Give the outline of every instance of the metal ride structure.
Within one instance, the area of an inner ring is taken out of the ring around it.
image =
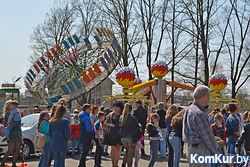
[[[61,43],[52,48],[35,61],[26,74],[25,79],[25,85],[34,98],[41,104],[47,104],[51,105],[59,100],[59,99],[64,98],[69,101],[76,99],[81,96],[90,91],[108,77],[113,71],[119,63],[121,56],[121,48],[112,31],[105,28],[101,27],[95,29],[93,36],[84,39],[80,39],[75,35],[69,37]]]
[[[225,75],[223,74],[215,74],[211,76],[209,80],[209,84],[211,89],[215,91],[214,92],[210,92],[210,96],[211,96],[209,104],[209,106],[213,108],[215,106],[220,107],[224,107],[220,105],[226,102],[229,102],[234,101],[240,104],[241,106],[241,102],[237,99],[229,98],[223,98],[221,92],[227,85],[227,79]]]
[[[136,78],[135,73],[131,68],[127,67],[121,68],[117,70],[116,76],[116,80],[123,88],[123,94],[106,97],[107,102],[111,101],[115,99],[128,102],[137,100],[141,99],[144,103],[149,101],[152,105],[156,105],[158,102],[162,102],[167,103],[171,98],[178,88],[189,91],[194,91],[195,87],[173,81],[167,81],[163,78],[168,72],[168,67],[165,61],[158,61],[151,65],[151,70],[152,74],[156,79],[148,81],[142,83],[141,79]],[[210,92],[210,108],[214,107],[213,102],[217,106],[226,102],[235,101],[241,104],[239,100],[231,98],[223,98],[221,95],[221,91],[225,88],[227,84],[227,80],[225,74],[215,74],[210,77],[209,83],[210,87],[213,91]],[[166,86],[170,86],[175,88],[167,98],[166,96]],[[143,95],[150,91],[152,96],[152,100],[148,100],[146,96]]]
[[[168,72],[168,67],[166,62],[162,61],[158,61],[154,63],[153,63],[151,67],[151,72],[156,79],[148,81],[142,83],[140,79],[135,77],[135,72],[131,69],[133,68],[126,67],[118,69],[116,75],[116,80],[123,88],[123,94],[111,96],[106,97],[106,102],[109,102],[115,99],[117,99],[121,101],[126,101],[128,102],[138,100],[140,99],[144,102],[151,101],[152,105],[156,105],[158,102],[162,102],[167,103],[171,98],[177,89],[180,88],[184,90],[193,91],[194,91],[195,87],[180,83],[172,81],[167,81],[163,78]],[[166,87],[167,85],[175,88],[168,98],[166,96]],[[150,91],[152,96],[152,100],[148,100],[146,96],[143,95]]]

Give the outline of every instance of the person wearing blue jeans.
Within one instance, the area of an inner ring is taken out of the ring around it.
[[[173,166],[175,167],[179,167],[179,163],[181,156],[181,138],[176,136],[170,136],[169,139],[169,141],[173,149],[174,153],[174,157]]]
[[[226,123],[226,134],[227,138],[228,154],[231,155],[236,155],[235,149],[236,143],[237,140],[240,135],[239,128],[240,124],[239,120],[236,115],[236,108],[237,108],[235,104],[233,103],[229,103],[228,105],[230,113],[231,113],[228,117]]]
[[[39,161],[38,167],[47,167],[51,151],[50,148],[51,139],[49,135],[49,122],[48,122],[50,118],[50,116],[48,112],[45,111],[41,113],[39,117],[38,122],[37,131],[47,136],[45,144],[42,151],[42,154]]]
[[[50,142],[47,142],[47,144],[46,142],[42,151],[42,154],[41,154],[39,162],[38,167],[46,167],[48,163],[50,155],[50,151],[51,153],[50,148]]]
[[[156,160],[158,156],[158,151],[160,143],[160,139],[162,139],[162,136],[160,131],[160,127],[158,126],[158,122],[159,118],[158,114],[154,113],[153,113],[151,117],[151,121],[152,122],[148,123],[147,128],[149,136],[150,142],[150,161],[148,167],[153,167]]]
[[[165,121],[166,116],[165,105],[163,102],[159,102],[157,105],[157,106],[159,110],[158,109],[157,113],[159,116],[159,126],[162,134],[163,140],[160,141],[160,146],[161,158],[165,158],[166,156],[166,143],[167,127]]]
[[[62,151],[60,152],[54,152],[54,167],[64,167],[65,165],[66,152]]]
[[[66,113],[66,107],[59,99],[59,106],[58,106],[55,114],[50,121],[49,128],[49,134],[51,138],[51,142],[50,147],[53,152],[54,156],[54,167],[65,167],[65,161],[66,153],[68,149],[68,142],[70,141],[71,137],[71,133],[70,128],[69,121],[65,118],[64,117]]]
[[[158,156],[158,150],[160,143],[159,139],[155,140],[150,140],[150,155],[151,153],[150,161],[148,167],[153,167],[156,160]]]
[[[160,150],[161,156],[160,154],[161,158],[165,158],[166,156],[166,146],[167,140],[166,142],[167,133],[167,129],[165,128],[161,128],[162,136],[163,140],[160,140]]]
[[[182,128],[183,118],[185,110],[184,108],[182,111],[181,111],[172,118],[171,125],[171,133],[169,135],[169,142],[173,149],[173,154],[174,154],[172,159],[173,163],[173,167],[179,167],[179,163],[181,156],[181,148],[182,132]]]
[[[78,153],[81,154],[82,152],[82,146],[81,146],[79,138],[74,138],[73,136],[72,141],[72,155],[75,155],[76,142],[78,146]]]

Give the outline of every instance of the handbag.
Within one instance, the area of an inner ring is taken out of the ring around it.
[[[135,144],[136,143],[142,138],[142,131],[141,133],[139,126],[135,131],[132,136],[132,140]]]
[[[45,144],[47,137],[46,135],[39,132],[36,132],[35,142],[35,146],[38,148],[43,148]]]
[[[105,133],[104,134],[104,135],[102,139],[102,144],[105,145],[109,145],[110,144],[110,140],[109,133],[107,132]]]

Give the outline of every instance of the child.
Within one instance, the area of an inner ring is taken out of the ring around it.
[[[101,167],[101,162],[102,150],[102,146],[103,146],[101,142],[103,137],[103,128],[102,123],[105,119],[105,113],[101,111],[98,114],[98,120],[96,121],[94,126],[95,134],[96,150],[95,155],[94,159],[95,157],[95,167]]]
[[[75,149],[76,143],[77,141],[78,148],[78,152],[80,155],[82,151],[80,142],[79,141],[80,125],[79,117],[76,113],[76,115],[74,115],[74,121],[70,126],[72,137],[72,159],[75,155]]]
[[[220,137],[225,143],[226,141],[226,134],[224,120],[222,115],[218,114],[216,114],[214,118],[215,123],[212,124],[211,127],[215,136]]]
[[[134,166],[137,167],[138,167],[139,161],[141,156],[139,151],[141,150],[139,149],[144,149],[144,147],[141,143],[142,140],[144,140],[144,136],[142,136],[142,138],[138,141],[134,151],[134,155],[135,161]],[[140,131],[142,131],[142,127],[139,123]]]
[[[158,114],[157,113],[153,113],[151,117],[151,121],[152,122],[148,123],[147,128],[149,134],[150,144],[150,150],[151,155],[150,160],[148,167],[153,167],[158,155],[158,152],[160,140],[162,137],[160,130],[160,128],[158,124],[159,118]]]
[[[9,139],[9,135],[10,131],[13,127],[19,127],[23,126],[21,124],[21,115],[18,109],[17,110],[18,103],[15,101],[14,101],[10,102],[9,110],[10,109],[8,118],[6,124],[7,122],[7,129],[6,127],[5,138],[1,141],[5,141]],[[21,137],[22,135],[21,131],[20,129]]]

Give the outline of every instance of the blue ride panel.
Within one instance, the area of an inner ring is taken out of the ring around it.
[[[111,45],[115,53],[116,55],[117,53],[117,52],[115,47],[112,43]]]
[[[94,37],[97,42],[101,42],[100,38],[98,36],[94,36]]]
[[[64,41],[62,42],[66,49],[68,50],[70,47],[68,43],[66,42],[68,41]]]
[[[62,85],[60,86],[63,91],[65,94],[69,94],[69,89],[64,85]]]
[[[75,35],[73,35],[73,37],[75,41],[77,44],[81,42],[80,41],[79,38]]]
[[[70,37],[69,36],[68,40],[71,45],[74,46],[75,43],[74,42],[72,38]]]
[[[112,60],[113,59],[114,60],[115,59],[111,50],[109,49],[108,48],[108,53]]]
[[[105,69],[108,69],[108,66],[104,58],[102,57],[101,56],[100,60],[102,64]]]
[[[77,88],[80,89],[82,86],[80,82],[79,83],[78,78],[74,78],[73,81]]]
[[[28,71],[32,74],[33,78],[36,78],[36,74],[34,73],[32,69],[31,69]]]
[[[86,45],[91,45],[91,44],[88,38],[85,38],[84,41]]]
[[[32,85],[32,83],[28,76],[26,78],[30,85]]]
[[[53,104],[50,99],[46,98],[45,97],[45,101],[49,104],[47,105],[53,105]]]
[[[56,98],[58,101],[63,98],[61,97],[63,96],[58,95],[60,96],[56,96]]]
[[[67,85],[73,93],[75,91],[75,89],[71,81],[69,82],[67,82]]]
[[[27,73],[28,76],[33,83],[34,80],[30,74],[31,73]]]
[[[54,103],[58,102],[57,98],[52,98],[49,100],[53,103]]]
[[[114,46],[115,44],[116,49],[119,49],[119,47],[116,39],[114,37],[113,42]]]
[[[107,60],[110,65],[111,61],[109,57],[105,51],[104,56],[106,60]]]

